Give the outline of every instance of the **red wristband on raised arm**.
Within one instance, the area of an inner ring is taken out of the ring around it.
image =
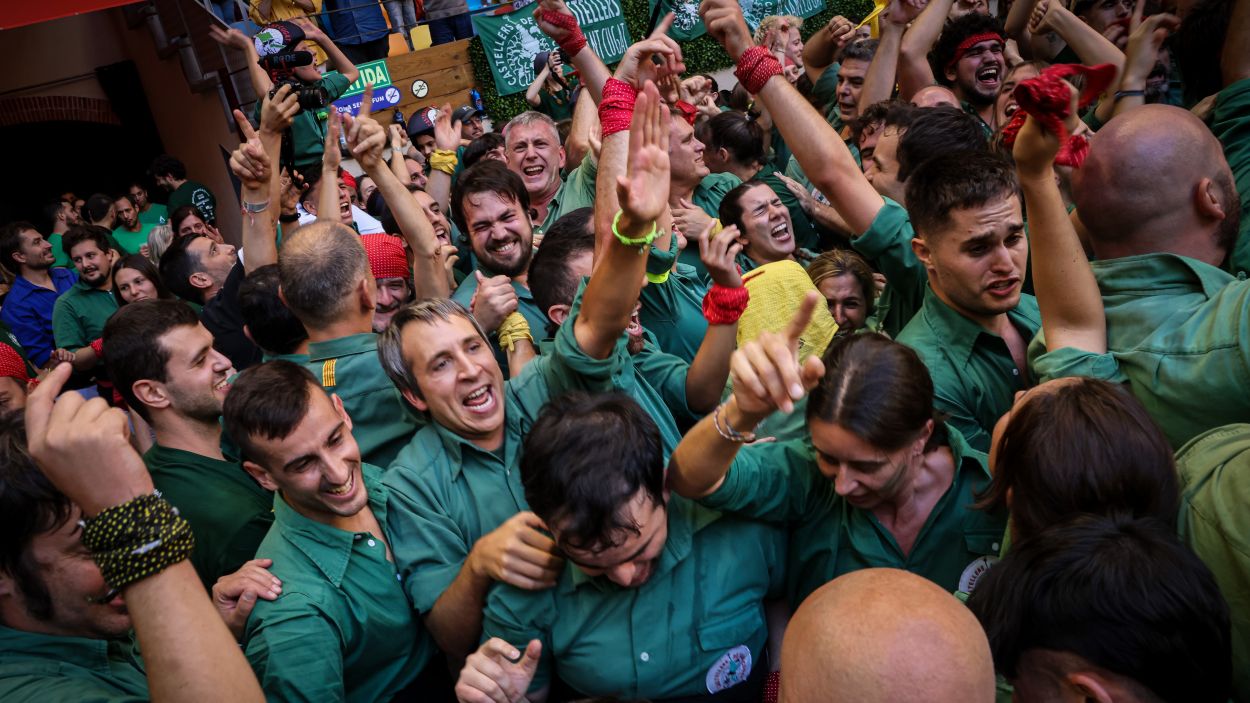
[[[636,100],[637,92],[629,83],[610,77],[605,83],[602,90],[602,97],[599,107],[599,114],[601,126],[601,138],[605,138],[612,134],[629,129]]]
[[[569,33],[562,41],[558,42],[560,48],[564,51],[566,58],[570,60],[587,45],[587,41],[576,19],[573,15],[555,12],[550,10],[541,10],[541,20],[557,27],[567,30]]]
[[[759,93],[770,78],[782,72],[782,66],[765,46],[754,46],[744,52],[738,60],[735,75],[749,93],[753,95]]]
[[[714,283],[705,295],[702,306],[703,315],[711,325],[726,325],[736,323],[746,308],[749,302],[749,290],[744,286],[733,288],[724,287]]]

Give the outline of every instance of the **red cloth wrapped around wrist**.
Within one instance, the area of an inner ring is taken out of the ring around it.
[[[683,119],[690,124],[694,126],[698,113],[696,107],[690,103],[683,100],[678,100],[675,104],[675,106],[680,113]]]
[[[745,51],[739,58],[734,74],[750,94],[758,94],[771,77],[782,73],[782,66],[765,46],[753,46]]]
[[[1012,94],[1020,107],[1002,130],[1002,144],[1010,150],[1028,115],[1032,115],[1049,132],[1055,135],[1062,143],[1054,164],[1079,168],[1089,152],[1089,141],[1082,135],[1069,136],[1065,123],[1071,108],[1070,92],[1062,80],[1074,76],[1085,76],[1085,85],[1078,99],[1078,110],[1084,109],[1108,87],[1115,74],[1115,67],[1109,64],[1090,67],[1074,64],[1061,64],[1048,67],[1037,77],[1023,81],[1017,85]]]
[[[625,82],[614,78],[609,78],[605,83],[602,90],[602,97],[599,107],[599,114],[601,126],[601,138],[605,138],[612,134],[629,129],[637,96],[636,88]]]
[[[570,60],[587,45],[587,41],[581,29],[575,16],[548,10],[540,10],[540,19],[544,22],[568,31],[568,35],[558,42],[559,48],[563,50],[568,60]]]
[[[725,287],[714,283],[705,295],[702,306],[703,315],[711,325],[726,325],[736,323],[746,308],[749,302],[749,290],[744,286],[733,288]]]

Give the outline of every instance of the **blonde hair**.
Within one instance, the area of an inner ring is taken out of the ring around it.
[[[754,40],[756,44],[761,44],[769,31],[775,28],[779,25],[786,24],[795,29],[801,31],[803,23],[803,19],[799,17],[791,15],[772,15],[764,18],[760,23],[754,35]]]
[[[154,226],[149,233],[147,242],[149,250],[148,259],[158,266],[161,256],[168,248],[173,239],[173,230],[169,224]]]

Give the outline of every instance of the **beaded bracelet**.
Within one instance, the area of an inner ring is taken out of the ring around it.
[[[174,506],[155,493],[141,496],[103,511],[95,517],[83,521],[82,543],[91,553],[111,591],[97,602],[106,602],[116,596],[125,586],[157,573],[189,557],[194,546],[194,538],[190,526]]]
[[[653,223],[650,232],[641,237],[634,238],[626,236],[620,233],[618,228],[620,216],[624,213],[619,209],[612,222],[612,232],[618,241],[627,246],[635,246],[640,247],[639,253],[644,254],[658,235],[658,229],[654,221]]]

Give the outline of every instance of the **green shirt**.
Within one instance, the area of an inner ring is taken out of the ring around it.
[[[1105,308],[1108,353],[1099,355],[1067,347],[1048,352],[1041,334],[1030,346],[1030,365],[1040,381],[1069,376],[1090,376],[1116,382],[1126,382],[1176,449],[1204,431],[1233,422],[1250,421],[1250,293],[1250,284],[1216,267],[1186,257],[1159,253],[1090,262]]]
[[[528,509],[520,479],[519,463],[524,438],[548,400],[572,389],[598,393],[613,389],[613,380],[627,364],[624,338],[610,357],[600,360],[589,357],[579,347],[574,336],[572,318],[558,329],[552,351],[529,362],[520,374],[504,383],[504,445],[496,452],[487,451],[434,422],[419,431],[390,466],[383,480],[390,492],[386,528],[407,595],[417,611],[426,614],[458,574],[474,543],[518,512]]]
[[[751,445],[741,448],[721,486],[700,502],[709,507],[790,526],[789,563],[789,597],[795,608],[813,591],[838,576],[858,569],[884,567],[906,570],[934,581],[946,591],[972,592],[976,579],[996,560],[1006,524],[1006,515],[985,513],[971,507],[990,480],[986,455],[969,447],[957,430],[947,425],[948,443],[956,468],[952,483],[934,506],[909,553],[904,554],[893,537],[871,511],[855,507],[836,494],[833,483],[819,472],[813,447],[806,441]]]
[[[0,699],[8,703],[43,703],[51,701],[90,701],[94,703],[136,703],[149,700],[147,680],[134,640],[130,637],[111,640],[49,635],[20,631],[0,626]]]
[[[120,226],[111,231],[114,240],[123,250],[123,254],[139,254],[141,246],[147,244],[150,231],[156,225],[140,222],[140,232],[132,232]]]
[[[673,268],[678,255],[675,248],[676,240],[671,238],[671,251],[662,251],[653,246],[648,258],[647,269],[649,274],[661,275],[668,271],[668,277],[661,283],[651,282],[642,289],[639,299],[640,304],[639,319],[646,330],[652,334],[660,350],[692,363],[708,327],[707,321],[702,312],[702,301],[708,287],[693,267],[680,262]]]
[[[165,205],[150,202],[148,210],[139,212],[138,219],[140,223],[153,226],[167,224],[168,216],[168,211]]]
[[[330,114],[335,108],[328,104],[340,97],[351,83],[341,74],[336,72],[329,72],[316,83],[327,92],[327,107],[317,110],[299,110],[292,123],[291,130],[295,168],[306,172],[310,168],[319,168],[324,154],[325,126]],[[260,106],[259,101],[253,112],[253,121],[259,121]]]
[[[555,121],[570,119],[573,115],[575,105],[573,101],[574,91],[569,87],[561,86],[552,94],[544,84],[538,94],[539,102],[538,111],[549,116]]]
[[[251,560],[273,521],[273,495],[258,485],[238,463],[219,460],[186,451],[155,445],[143,456],[154,485],[190,524],[195,538],[191,561],[206,588],[210,589],[219,577],[237,571],[246,561]]]
[[[210,224],[215,223],[215,214],[216,200],[214,195],[205,185],[188,180],[171,193],[167,203],[168,212],[172,213],[181,207],[189,205],[195,206],[203,215],[206,221]]]
[[[1250,79],[1244,79],[1227,86],[1218,93],[1211,124],[1212,131],[1222,144],[1225,157],[1233,174],[1237,191],[1244,201],[1250,202]],[[1230,253],[1229,268],[1232,272],[1250,272],[1250,216],[1243,212],[1236,244]]]
[[[541,227],[542,232],[548,231],[554,222],[565,214],[584,207],[594,207],[596,195],[596,187],[598,168],[597,158],[592,153],[586,155],[580,165],[568,174],[548,209],[546,218]]]
[[[623,588],[603,577],[591,577],[568,562],[555,588],[531,592],[500,583],[488,596],[483,622],[483,638],[499,637],[519,648],[535,637],[542,642],[542,654],[530,692],[548,686],[555,674],[582,696],[611,696],[629,699],[662,699],[680,696],[704,696],[745,682],[756,666],[766,667],[765,648],[768,632],[762,600],[780,593],[784,585],[785,533],[763,523],[732,519],[672,494],[667,509],[668,535],[650,578],[637,588]]]
[[[898,336],[898,341],[914,349],[928,368],[933,382],[935,408],[949,415],[949,421],[976,450],[988,452],[993,427],[1014,402],[1014,394],[1030,387],[1033,381],[1021,372],[1004,340],[953,309],[929,289],[920,311]],[[1022,293],[1016,307],[1007,312],[1008,319],[1024,340],[1031,340],[1041,327],[1040,312],[1035,297]]]
[[[316,521],[295,512],[279,494],[274,496],[274,525],[257,551],[257,557],[274,560],[270,572],[282,581],[282,592],[275,601],[259,600],[246,625],[245,652],[268,699],[320,701],[388,701],[423,670],[433,650],[430,640],[410,608],[380,535],[348,532]],[[380,525],[385,525],[387,489],[381,483],[382,469],[365,463],[361,470],[371,509]]]
[[[67,253],[64,251],[62,243],[63,239],[63,235],[59,233],[51,233],[46,236],[46,238],[52,246],[52,252],[54,256],[54,262],[52,266],[62,268],[72,268],[72,264]]]
[[[407,403],[381,367],[377,353],[377,334],[361,333],[326,341],[310,343],[308,349],[309,359],[306,366],[320,382],[327,393],[337,394],[353,424],[353,434],[357,441],[364,461],[379,466],[387,466],[424,422]]]
[[[889,198],[883,198],[885,204],[878,212],[868,230],[852,241],[853,248],[887,279],[887,287],[876,304],[876,315],[883,332],[895,338],[923,305],[928,281],[927,271],[912,250],[911,241],[916,235],[907,212],[903,206]]]
[[[111,291],[94,288],[80,279],[56,300],[53,310],[53,333],[56,347],[74,351],[87,346],[95,340],[101,337],[105,323],[119,307]]]
[[[1182,501],[1178,519],[1178,533],[1211,570],[1229,606],[1232,629],[1233,675],[1233,700],[1250,700],[1250,513],[1246,508],[1250,501],[1250,424],[1243,423],[1220,427],[1194,438],[1177,453],[1177,464],[1182,490]]]

